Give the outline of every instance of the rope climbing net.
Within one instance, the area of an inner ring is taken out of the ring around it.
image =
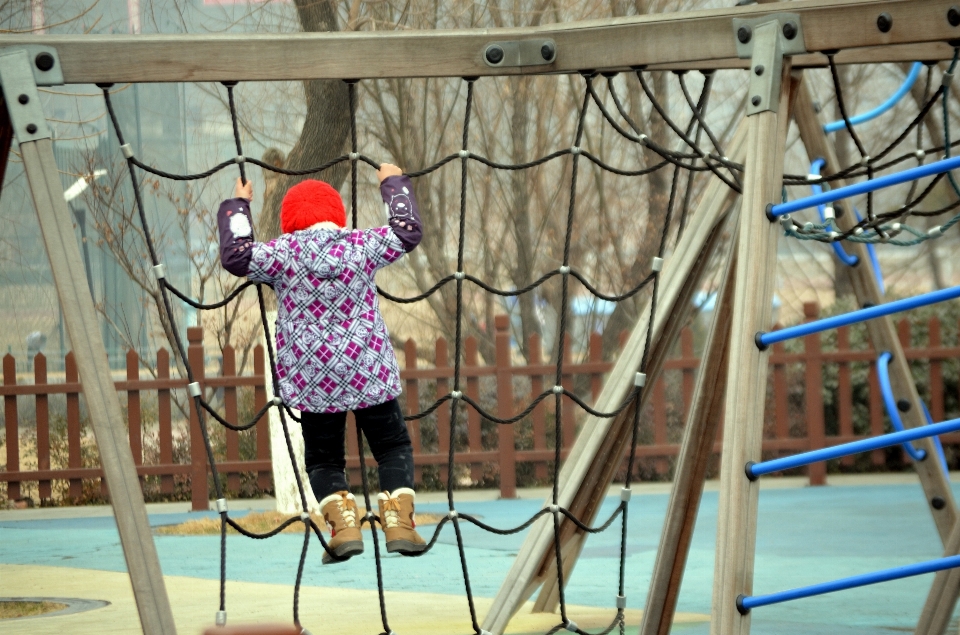
[[[583,96],[572,146],[522,164],[501,164],[470,151],[467,143],[476,78],[467,78],[461,150],[407,176],[421,177],[459,159],[461,172],[456,271],[440,279],[429,290],[412,297],[400,297],[378,288],[381,297],[397,303],[422,302],[448,283],[456,284],[456,311],[453,388],[422,412],[405,415],[407,420],[423,419],[449,401],[451,436],[464,403],[497,424],[511,425],[528,416],[538,404],[552,396],[555,401],[556,421],[551,503],[514,528],[497,528],[456,509],[454,497],[454,443],[449,446],[446,491],[449,511],[436,527],[423,554],[432,549],[446,524],[453,524],[473,631],[480,634],[461,527],[463,521],[498,535],[516,534],[528,528],[539,518],[550,513],[557,538],[563,516],[583,531],[594,534],[608,529],[619,517],[621,526],[617,611],[604,633],[623,626],[628,505],[635,451],[629,451],[624,492],[619,505],[604,522],[592,527],[558,504],[562,441],[561,423],[564,395],[594,417],[614,417],[632,405],[639,406],[652,335],[648,330],[636,387],[613,412],[599,412],[560,384],[564,371],[564,355],[556,355],[555,385],[538,395],[514,417],[496,417],[461,390],[463,349],[462,325],[465,280],[501,297],[528,294],[556,275],[562,279],[557,341],[561,347],[568,333],[569,279],[576,278],[593,296],[613,303],[629,299],[651,284],[650,325],[655,317],[659,278],[671,220],[680,199],[680,232],[687,218],[692,180],[688,179],[686,196],[679,196],[680,171],[711,172],[739,192],[738,166],[724,156],[719,142],[703,119],[713,76],[707,74],[700,97],[695,103],[681,75],[680,83],[693,115],[685,128],[674,123],[656,100],[642,71],[637,72],[640,84],[656,110],[690,150],[672,151],[642,133],[626,111],[614,87],[613,76],[607,77],[610,94],[625,124],[617,121],[595,88],[596,76],[585,73]],[[275,395],[248,423],[235,423],[222,416],[204,398],[176,327],[172,328],[176,348],[186,372],[212,474],[221,522],[220,543],[221,553],[219,623],[226,622],[226,534],[228,525],[249,538],[266,539],[299,521],[304,527],[304,538],[294,587],[293,620],[300,627],[299,594],[312,531],[331,558],[336,559],[317,525],[306,512],[290,518],[271,531],[258,535],[243,528],[229,514],[204,414],[230,430],[241,431],[253,427],[271,407],[278,409],[290,462],[297,465],[287,419],[300,420],[279,396],[275,352],[267,328],[267,314],[263,284],[246,282],[217,302],[199,303],[171,283],[155,246],[145,214],[138,170],[173,180],[200,180],[236,164],[242,179],[246,180],[246,163],[293,177],[319,173],[347,161],[351,170],[350,207],[353,227],[357,225],[357,182],[360,163],[377,169],[379,163],[358,151],[356,115],[356,82],[349,82],[351,151],[314,168],[288,171],[243,155],[234,92],[235,82],[226,85],[237,155],[199,174],[173,174],[140,162],[125,140],[111,101],[110,85],[101,85],[107,109],[129,171],[136,205],[167,320],[176,325],[170,295],[199,310],[210,310],[225,306],[249,287],[255,286]],[[572,164],[562,264],[519,290],[498,289],[465,271],[468,166],[472,161],[499,170],[525,170],[568,155]],[[603,293],[570,264],[571,240],[575,223],[578,166],[582,157],[604,170],[623,176],[638,177],[672,166],[673,176],[667,212],[651,273],[621,294]],[[650,148],[662,158],[658,163],[640,170],[619,169],[581,147],[585,118],[591,103],[597,104],[604,118],[627,140]],[[392,633],[388,620],[382,566],[382,552],[377,533],[378,517],[369,511],[361,522],[369,525],[373,540],[383,633]],[[563,629],[584,633],[568,616],[563,566],[557,568],[561,621],[550,633]],[[366,510],[372,509],[363,446],[360,442],[360,471]],[[299,472],[294,470],[302,510],[307,510],[307,495]],[[715,153],[707,153],[696,144],[702,130],[712,141]],[[637,446],[640,410],[634,407],[631,449]],[[560,541],[554,540],[554,557],[561,563]]]
[[[421,294],[403,298],[378,287],[379,295],[389,301],[405,304],[424,301],[447,284],[455,284],[456,307],[452,389],[421,412],[406,414],[407,421],[424,418],[449,402],[450,440],[464,407],[472,408],[487,420],[507,426],[526,418],[540,403],[552,397],[556,408],[551,503],[515,527],[497,528],[456,509],[454,493],[455,443],[448,447],[446,492],[448,511],[436,527],[423,554],[433,548],[447,523],[453,526],[473,630],[479,635],[484,632],[478,622],[461,527],[463,521],[499,536],[520,533],[546,514],[552,516],[560,621],[549,633],[565,630],[584,633],[568,615],[560,536],[563,517],[588,534],[606,531],[618,518],[621,527],[616,613],[602,633],[624,628],[627,522],[646,373],[650,355],[663,260],[668,247],[671,226],[676,226],[677,241],[687,225],[694,173],[709,172],[738,194],[741,189],[743,166],[726,157],[720,140],[704,119],[714,75],[705,71],[702,93],[695,99],[682,72],[675,74],[691,116],[684,126],[674,121],[658,101],[644,70],[635,70],[634,74],[651,107],[680,140],[676,151],[645,134],[630,115],[611,74],[604,74],[607,96],[602,96],[597,86],[603,79],[591,72],[582,74],[582,94],[572,145],[523,164],[500,163],[475,153],[469,147],[470,119],[477,78],[466,78],[461,150],[407,175],[416,179],[459,161],[460,181],[456,269]],[[272,407],[277,409],[290,462],[297,464],[288,421],[300,419],[280,398],[274,347],[269,336],[264,284],[246,282],[215,303],[198,302],[170,282],[147,221],[140,184],[140,172],[180,181],[204,179],[235,165],[245,181],[247,164],[290,176],[316,175],[347,161],[350,167],[352,227],[358,223],[357,184],[361,163],[377,169],[379,163],[359,151],[356,119],[357,81],[348,83],[350,114],[350,152],[304,171],[284,169],[243,155],[234,91],[236,82],[225,82],[237,155],[199,174],[173,174],[139,161],[124,137],[111,101],[110,83],[99,85],[130,176],[137,211],[176,350],[184,367],[211,471],[220,519],[220,595],[217,623],[226,623],[226,537],[228,525],[249,538],[266,539],[299,521],[305,530],[293,593],[293,622],[301,627],[299,609],[300,589],[312,534],[331,558],[336,559],[317,525],[306,511],[263,534],[247,531],[230,516],[206,421],[206,414],[228,430],[241,431],[254,427]],[[556,343],[561,348],[569,333],[570,277],[575,278],[594,298],[621,303],[649,287],[648,327],[634,387],[620,404],[609,412],[598,411],[562,384],[565,356],[557,350],[554,385],[535,396],[515,417],[496,417],[462,390],[464,283],[468,281],[486,292],[510,298],[530,293],[557,275],[562,277]],[[571,169],[561,265],[519,289],[501,289],[465,271],[468,173],[472,162],[496,170],[526,170],[569,155]],[[585,159],[604,171],[626,177],[642,177],[663,169],[672,170],[666,214],[649,274],[621,293],[603,292],[571,263],[571,242],[576,223],[578,166]],[[275,395],[249,422],[229,422],[204,397],[178,331],[170,295],[196,309],[209,311],[229,304],[249,287],[255,287]],[[606,520],[592,527],[559,504],[559,477],[562,454],[562,413],[565,396],[586,413],[605,419],[618,416],[632,406],[632,433],[627,458],[626,479],[619,504]],[[872,197],[868,197],[867,216],[852,230],[838,234],[828,218],[822,225],[780,219],[788,236],[830,242],[847,239],[868,242],[904,243],[894,236],[907,231],[919,241],[933,236],[927,231],[922,236],[902,222],[906,217],[940,214],[956,208],[960,203],[927,213],[914,210],[941,178],[942,174],[899,210],[875,214]],[[946,147],[923,150],[881,163],[942,98],[945,110],[949,84],[947,78],[900,137],[873,158],[868,157],[845,112],[836,67],[831,55],[830,66],[838,100],[847,127],[863,157],[859,163],[826,176],[784,175],[784,186],[806,184],[822,188],[837,180],[868,176],[916,156],[922,164],[925,154],[950,150],[949,129],[945,127]],[[635,171],[614,166],[582,147],[587,112],[595,106],[604,122],[626,141],[657,154],[659,161]],[[373,514],[363,446],[359,441],[360,472],[367,514],[360,520],[371,527],[383,633],[392,634],[388,619],[377,516]],[[308,509],[306,489],[298,470],[293,469],[302,510]],[[960,219],[958,215],[939,228],[946,230]],[[710,150],[700,147],[703,133],[709,140]],[[688,172],[684,192],[680,175]],[[957,52],[948,75],[957,64]],[[357,439],[363,438],[358,424]]]

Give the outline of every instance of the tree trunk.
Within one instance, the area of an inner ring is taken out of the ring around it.
[[[351,114],[347,83],[337,80],[312,80],[303,82],[307,110],[300,138],[282,163],[287,169],[296,170],[316,166],[343,154],[346,149],[350,133],[350,120]],[[293,176],[279,175],[273,183],[258,224],[258,238],[265,241],[280,235],[279,210],[283,196],[290,187],[307,178],[319,178],[339,189],[349,171],[349,162],[344,162],[319,174],[304,176]],[[340,31],[333,3],[308,0],[295,0],[298,16],[304,32],[323,32]],[[276,159],[272,156],[268,162],[276,164]]]

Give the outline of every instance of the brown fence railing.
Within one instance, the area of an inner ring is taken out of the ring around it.
[[[824,350],[820,334],[804,337],[802,350],[787,352],[781,343],[772,350],[764,444],[764,455],[773,456],[828,446],[882,433],[886,423],[876,375],[876,351],[851,348],[848,326],[836,331],[835,345]],[[6,466],[0,473],[0,482],[6,482],[8,500],[21,499],[23,483],[37,483],[40,500],[52,498],[54,481],[61,483],[62,498],[80,499],[84,483],[103,489],[101,468],[83,452],[92,445],[88,426],[82,425],[81,388],[72,354],[66,357],[64,381],[49,383],[43,354],[33,359],[33,383],[18,383],[15,358],[8,354],[2,360]],[[466,404],[460,407],[452,441],[449,403],[427,417],[409,422],[419,483],[433,479],[439,485],[454,477],[460,485],[498,486],[504,498],[515,496],[518,480],[525,484],[547,483],[554,457],[554,399],[540,402],[527,419],[514,425],[495,425]],[[139,476],[152,478],[158,496],[173,494],[177,478],[185,488],[196,482],[207,484],[208,466],[192,401],[185,399],[187,380],[170,377],[170,355],[164,349],[157,353],[157,378],[141,379],[137,354],[128,352],[126,379],[115,384],[127,411],[131,447]],[[694,335],[690,328],[683,330],[675,357],[666,361],[662,378],[652,385],[653,399],[643,415],[637,464],[642,478],[666,479],[679,442],[699,360],[694,356]],[[497,417],[511,417],[556,380],[554,364],[515,365],[507,317],[497,317],[494,363],[481,365],[476,340],[465,339],[461,390]],[[218,376],[206,376],[201,329],[190,327],[188,356],[200,383],[231,422],[255,414],[266,402],[263,348],[253,349],[253,374],[237,376],[234,350],[224,349]],[[228,492],[239,492],[243,477],[263,490],[271,487],[269,439],[265,419],[247,433],[224,431],[208,418],[211,430],[216,430],[218,466]],[[405,360],[403,402],[408,413],[419,412],[452,389],[453,370],[446,340],[436,340],[429,365],[413,341],[408,341],[400,356]],[[926,377],[914,375],[927,388],[929,409],[935,422],[946,418],[947,390],[957,391],[956,381],[945,387],[944,364],[960,357],[960,347],[940,345],[940,322],[933,317],[926,326],[928,346],[911,349],[910,325],[904,320],[898,326],[907,359],[924,361]],[[566,346],[562,385],[594,401],[612,364],[602,361],[599,335],[592,335],[579,363],[574,363],[570,345]],[[582,411],[566,396],[561,418],[562,457],[573,443]],[[359,466],[356,430],[348,422],[347,468]],[[65,410],[58,425],[51,426],[50,397],[65,394]],[[904,460],[896,449],[874,451],[865,461],[878,465],[891,459]],[[207,508],[208,487],[189,488],[195,510]],[[808,469],[811,484],[824,483],[826,468],[822,463]],[[540,340],[535,336],[529,343],[529,359],[542,359]],[[447,474],[447,455],[453,442],[457,474]],[[960,433],[941,437],[945,444],[960,444]],[[817,316],[817,305],[804,307],[808,320]],[[849,468],[857,459],[850,456],[839,464]],[[181,398],[182,412],[173,397],[177,390]],[[830,375],[830,388],[824,391],[825,376]],[[143,413],[142,401],[148,402],[150,413]],[[31,404],[36,414],[32,422],[28,414]]]

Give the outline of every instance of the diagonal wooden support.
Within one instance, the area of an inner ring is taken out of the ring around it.
[[[793,90],[789,59],[781,58],[783,67],[779,89],[779,105],[776,111],[766,110],[747,116],[748,132],[742,206],[736,247],[737,263],[734,288],[728,378],[724,405],[725,427],[722,450],[717,541],[711,623],[711,635],[747,635],[750,625],[750,615],[741,615],[736,606],[737,595],[751,593],[752,586],[759,484],[747,479],[743,466],[750,460],[759,460],[761,455],[768,352],[760,351],[754,341],[755,333],[769,326],[776,273],[776,246],[780,227],[766,219],[764,211],[767,204],[779,199],[789,107]],[[759,52],[760,42],[778,32],[778,23],[770,22],[753,29]]]
[[[722,418],[724,393],[727,381],[728,361],[736,255],[732,252],[728,259],[714,309],[713,321],[705,347],[677,461],[673,485],[659,544],[639,635],[667,635],[671,629],[684,570],[694,530],[708,464]]]
[[[941,469],[932,441],[925,439],[914,444],[926,452],[927,460],[914,463],[932,516],[944,546],[944,555],[960,554],[960,529],[957,522],[957,508],[948,479]],[[918,391],[900,342],[895,324],[890,317],[865,322],[876,353],[888,351],[894,356],[889,366],[892,389],[897,397],[909,400],[913,407],[900,415],[904,425],[911,428],[926,425]],[[945,633],[960,591],[960,571],[944,571],[936,575],[915,633],[926,635]],[[824,132],[814,109],[812,96],[807,86],[801,86],[793,115],[810,159],[822,158],[827,162],[822,174],[834,174],[840,167],[833,144]],[[862,306],[883,303],[883,297],[877,284],[865,244],[844,242],[844,251],[857,257],[860,262],[849,270],[858,303]],[[856,223],[850,204],[843,203],[846,213],[837,216],[837,225],[845,231]],[[834,184],[839,188],[847,183],[840,181]]]
[[[67,207],[48,129],[39,106],[41,102],[24,52],[0,55],[0,81],[9,108],[45,245],[83,388],[83,392],[95,435],[144,635],[175,635],[176,630],[131,451],[117,393],[112,378],[70,213]],[[11,94],[27,96],[14,101],[10,99]],[[27,111],[32,103],[35,110]]]
[[[657,319],[654,324],[653,348],[648,367],[648,385],[657,379],[654,369],[658,369],[682,327],[683,321],[681,314],[698,288],[712,252],[722,235],[722,222],[737,196],[720,181],[714,177],[707,188],[685,235],[664,266]],[[588,417],[560,472],[559,503],[587,522],[592,522],[630,438],[633,411],[629,409],[613,420]],[[551,584],[555,592],[556,578],[553,559],[553,532],[549,527],[550,518],[545,517],[531,529],[484,622],[484,630],[500,635],[515,612],[541,584]],[[633,386],[634,373],[638,367],[645,341],[649,308],[643,311],[595,406],[599,410],[612,410],[620,404]],[[573,524],[564,519],[561,525],[561,540],[564,548],[565,570],[571,570],[582,545]],[[729,154],[735,160],[741,160],[745,135],[741,126],[730,141]]]

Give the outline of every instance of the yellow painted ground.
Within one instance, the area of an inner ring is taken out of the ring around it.
[[[52,567],[20,565],[0,565],[0,596],[81,598],[109,601],[110,605],[100,609],[68,615],[0,622],[0,630],[5,635],[88,635],[137,634],[140,628],[128,576],[122,573]],[[332,635],[356,635],[382,632],[376,591],[315,587],[302,587],[300,602],[301,624],[315,634]],[[387,592],[386,599],[391,629],[402,635],[467,635],[473,632],[465,597],[421,593]],[[292,588],[286,585],[228,582],[227,595],[229,624],[291,622]],[[166,575],[166,583],[179,635],[197,635],[213,623],[219,590],[217,581]],[[528,606],[513,619],[506,633],[544,633],[559,622],[558,616],[547,614],[530,614]],[[612,609],[570,606],[567,615],[582,628],[593,629],[606,626],[612,617]],[[697,614],[677,614],[676,623],[708,621],[709,616]],[[642,611],[627,610],[627,624],[635,627],[641,621]],[[477,597],[476,606],[480,619],[487,611],[492,600]]]

